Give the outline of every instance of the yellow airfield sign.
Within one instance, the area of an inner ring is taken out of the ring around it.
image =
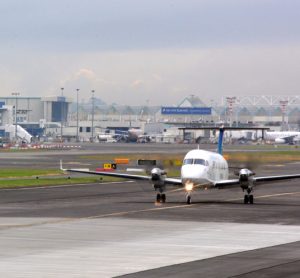
[[[115,163],[104,163],[103,165],[103,169],[107,170],[116,169],[117,168],[117,164]]]

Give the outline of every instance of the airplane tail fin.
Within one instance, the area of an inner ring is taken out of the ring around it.
[[[60,160],[60,169],[61,171],[65,171],[65,169],[63,167],[62,160]]]
[[[220,129],[219,127],[219,131],[218,146],[218,152],[221,156],[223,153],[223,138],[225,129],[221,127]]]

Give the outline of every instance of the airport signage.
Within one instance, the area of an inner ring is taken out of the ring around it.
[[[113,170],[117,169],[117,165],[114,163],[104,163],[103,165],[103,169],[106,170]]]
[[[211,107],[162,107],[161,110],[161,114],[166,115],[211,115]]]
[[[140,166],[156,166],[156,160],[148,160],[144,159],[141,159],[137,160],[137,165]]]

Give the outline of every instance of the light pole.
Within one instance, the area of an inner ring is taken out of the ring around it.
[[[227,117],[229,114],[230,119],[229,124],[230,128],[232,125],[232,121],[233,107],[235,103],[236,99],[236,97],[226,97],[227,105]]]
[[[61,87],[61,142],[63,139],[63,93],[64,89],[65,88]]]
[[[15,96],[15,142],[17,142],[17,110],[18,100],[18,96],[21,94],[17,92],[13,92],[12,95]]]
[[[77,93],[77,128],[76,137],[76,141],[79,142],[79,120],[78,110],[79,106],[78,99],[79,90],[81,89],[76,89]]]
[[[90,91],[92,92],[92,125],[91,130],[92,128],[91,133],[92,131],[91,140],[93,143],[94,141],[94,94],[95,90]]]
[[[282,123],[281,130],[284,131],[287,129],[287,123],[286,118],[287,112],[286,114],[287,110],[287,107],[289,103],[288,100],[281,100],[280,103],[280,105],[282,113]]]

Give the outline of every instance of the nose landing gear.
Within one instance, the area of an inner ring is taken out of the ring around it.
[[[186,202],[187,204],[191,204],[192,203],[191,198],[191,194],[188,192],[186,195]]]
[[[247,194],[244,195],[244,204],[253,204],[254,202],[254,196],[250,193],[254,190],[252,188],[248,188],[247,190]]]

